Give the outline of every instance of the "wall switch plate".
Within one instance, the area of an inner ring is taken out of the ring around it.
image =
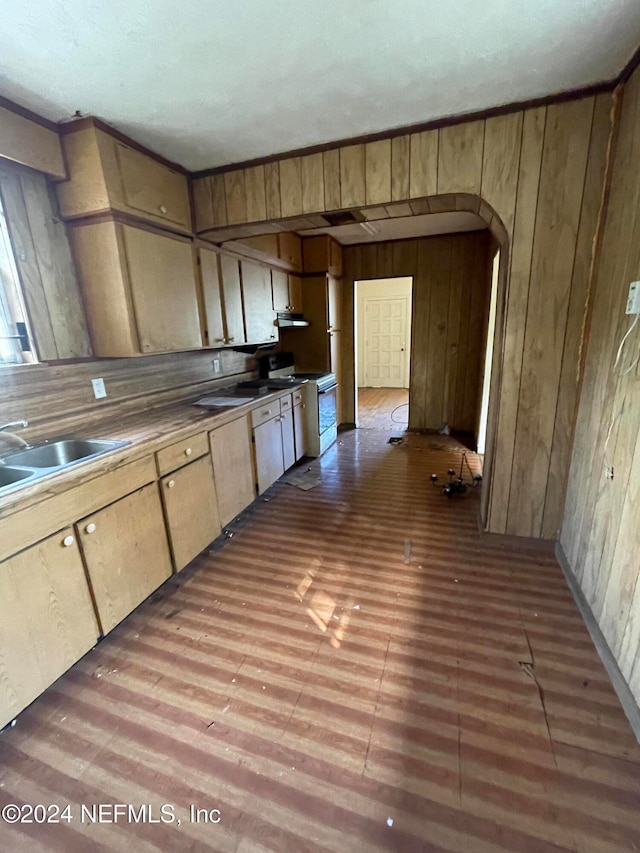
[[[635,281],[630,284],[626,310],[626,315],[636,315],[640,314],[640,281]]]
[[[96,378],[91,380],[95,399],[105,398],[107,395],[106,389],[103,378]]]
[[[214,373],[220,373],[221,371],[221,367],[220,358],[214,358],[213,361],[213,367]]]
[[[615,479],[614,478],[614,470],[613,466],[606,466],[605,469],[605,475],[606,479],[611,480]]]

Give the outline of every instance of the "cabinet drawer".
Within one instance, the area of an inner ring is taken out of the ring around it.
[[[161,450],[156,453],[158,471],[161,476],[175,470],[180,467],[206,454],[209,449],[207,433],[203,432],[189,437],[167,447]]]
[[[293,407],[300,405],[303,401],[303,392],[300,388],[292,393]]]
[[[286,395],[280,399],[280,412],[290,411],[292,407],[292,395]]]
[[[254,428],[279,415],[280,413],[280,402],[276,400],[268,404],[266,404],[251,412],[251,424]]]

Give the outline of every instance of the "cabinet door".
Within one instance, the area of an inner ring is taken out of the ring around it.
[[[202,341],[193,255],[190,242],[125,225],[122,229],[131,290],[140,342],[141,352],[179,351],[202,347]]]
[[[333,275],[337,277],[342,276],[343,269],[342,250],[341,246],[335,240],[329,239],[329,264],[328,271]]]
[[[284,471],[288,470],[291,466],[295,464],[296,459],[294,431],[293,414],[291,409],[281,413],[280,420],[282,440]]]
[[[274,311],[286,311],[290,310],[288,278],[287,274],[278,270],[271,270],[272,285],[273,305]]]
[[[329,275],[327,279],[328,318],[329,322],[329,328],[332,330],[341,330],[341,280]]]
[[[307,447],[306,442],[306,436],[305,403],[297,404],[293,409],[293,417],[295,448],[295,460],[298,461],[306,454]]]
[[[114,141],[116,156],[126,205],[134,211],[146,213],[191,232],[191,218],[187,178],[150,157],[120,142]]]
[[[251,435],[248,419],[244,417],[217,428],[210,433],[210,443],[213,462],[218,507],[221,525],[226,525],[231,521],[255,499],[255,491],[251,455]]]
[[[88,517],[76,524],[103,633],[107,633],[133,610],[172,574],[172,569],[161,503],[157,483],[153,483]]]
[[[220,279],[217,253],[206,249],[199,249],[200,268],[204,308],[205,313],[208,343],[212,346],[221,345],[226,343],[223,319],[223,312],[220,288]]]
[[[67,528],[0,564],[0,728],[10,721],[96,643],[99,630],[77,542],[72,529]]]
[[[261,494],[284,473],[284,462],[281,423],[279,417],[275,417],[254,428],[253,432],[258,494]]]
[[[238,259],[231,256],[220,254],[220,273],[223,299],[226,330],[226,342],[240,344],[246,342],[243,314],[241,285],[240,280],[240,268]]]
[[[242,285],[247,342],[268,342],[277,340],[277,328],[274,324],[275,317],[272,304],[270,269],[248,261],[241,261]]]
[[[297,313],[303,313],[302,290],[302,280],[299,276],[289,275],[288,278],[288,286],[290,310]]]
[[[222,531],[218,511],[212,463],[210,457],[206,456],[164,477],[161,481],[161,490],[175,570],[179,571],[208,546]]]
[[[280,259],[284,261],[297,271],[302,271],[302,249],[301,238],[296,234],[292,232],[283,232],[278,234],[278,255]]]

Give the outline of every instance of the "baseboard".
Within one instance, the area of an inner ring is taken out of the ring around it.
[[[591,609],[570,567],[559,541],[555,547],[555,553],[575,600],[599,655],[603,663],[637,740],[640,744],[640,709],[598,625]]]

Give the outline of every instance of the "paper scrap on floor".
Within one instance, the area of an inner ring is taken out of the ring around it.
[[[233,407],[242,405],[256,401],[254,397],[242,397],[220,396],[218,397],[204,397],[194,403],[196,405],[209,408],[222,407]]]
[[[305,469],[303,470],[295,470],[286,475],[283,479],[284,482],[306,491],[316,487],[321,481],[321,476],[316,472],[310,469]]]

